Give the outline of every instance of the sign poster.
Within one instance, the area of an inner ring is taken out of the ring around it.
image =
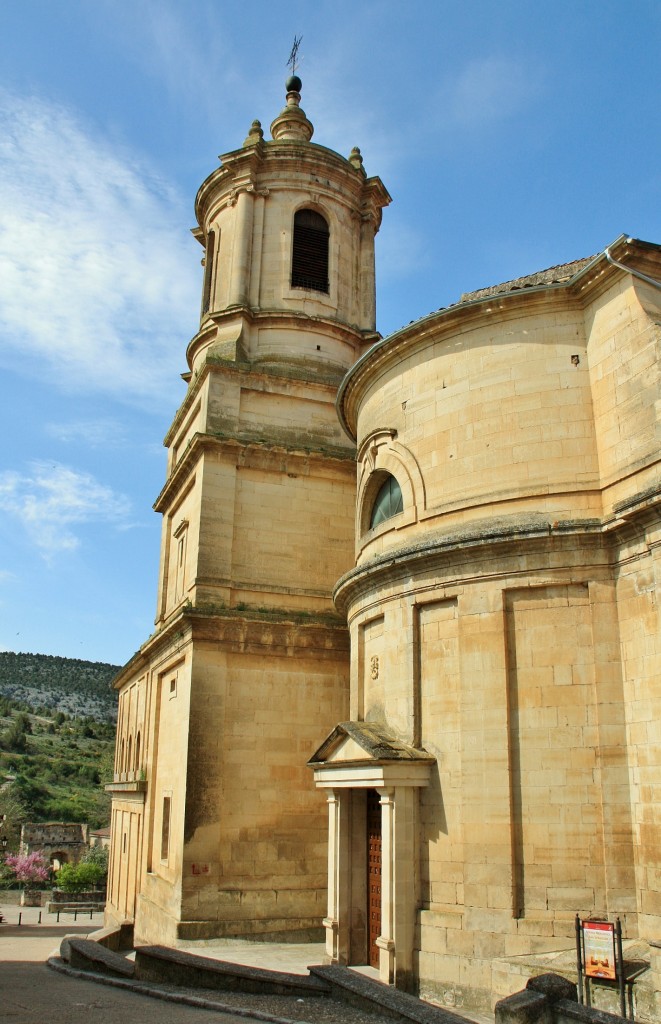
[[[585,974],[589,977],[613,980],[616,979],[615,936],[615,928],[613,924],[605,922],[582,921],[583,934]]]

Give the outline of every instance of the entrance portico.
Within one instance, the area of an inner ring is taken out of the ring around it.
[[[332,963],[355,964],[377,963],[381,981],[407,990],[413,978],[413,950],[418,878],[417,827],[417,789],[427,785],[434,757],[392,737],[376,723],[350,722],[338,724],[309,762],[317,786],[328,791],[329,827],[328,858],[328,911],[325,919],[327,955]],[[377,913],[380,887],[380,925],[377,936],[371,938],[370,913]],[[367,809],[377,798],[380,809],[380,836],[377,822]],[[372,956],[372,943],[376,946],[376,957]]]

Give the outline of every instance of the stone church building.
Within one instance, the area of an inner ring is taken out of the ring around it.
[[[655,586],[661,571],[661,248],[623,236],[595,256],[475,292],[383,339],[376,333],[374,242],[389,195],[379,177],[366,177],[359,149],[346,158],[312,141],[313,127],[300,106],[300,80],[293,77],[268,141],[258,123],[201,186],[195,204],[204,268],[200,329],[187,347],[186,395],[167,434],[167,479],[154,507],[163,517],[156,630],[117,677],[119,708],[107,922],[133,921],[138,943],[227,936],[313,939],[325,933],[328,957],[341,964],[373,964],[383,981],[436,998],[475,1006],[509,985],[506,958],[572,948],[575,915],[620,915],[628,938],[661,939],[661,638]]]

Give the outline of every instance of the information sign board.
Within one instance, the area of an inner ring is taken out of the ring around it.
[[[615,927],[612,923],[589,921],[582,921],[584,956],[584,968],[586,976],[596,978],[616,980],[615,931]]]

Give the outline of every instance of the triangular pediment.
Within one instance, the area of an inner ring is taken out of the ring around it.
[[[428,752],[416,748],[399,740],[377,723],[367,722],[345,722],[337,725],[307,763],[311,767],[318,767],[322,765],[368,763],[381,764],[388,762],[408,762],[412,761],[433,762],[434,758]]]

